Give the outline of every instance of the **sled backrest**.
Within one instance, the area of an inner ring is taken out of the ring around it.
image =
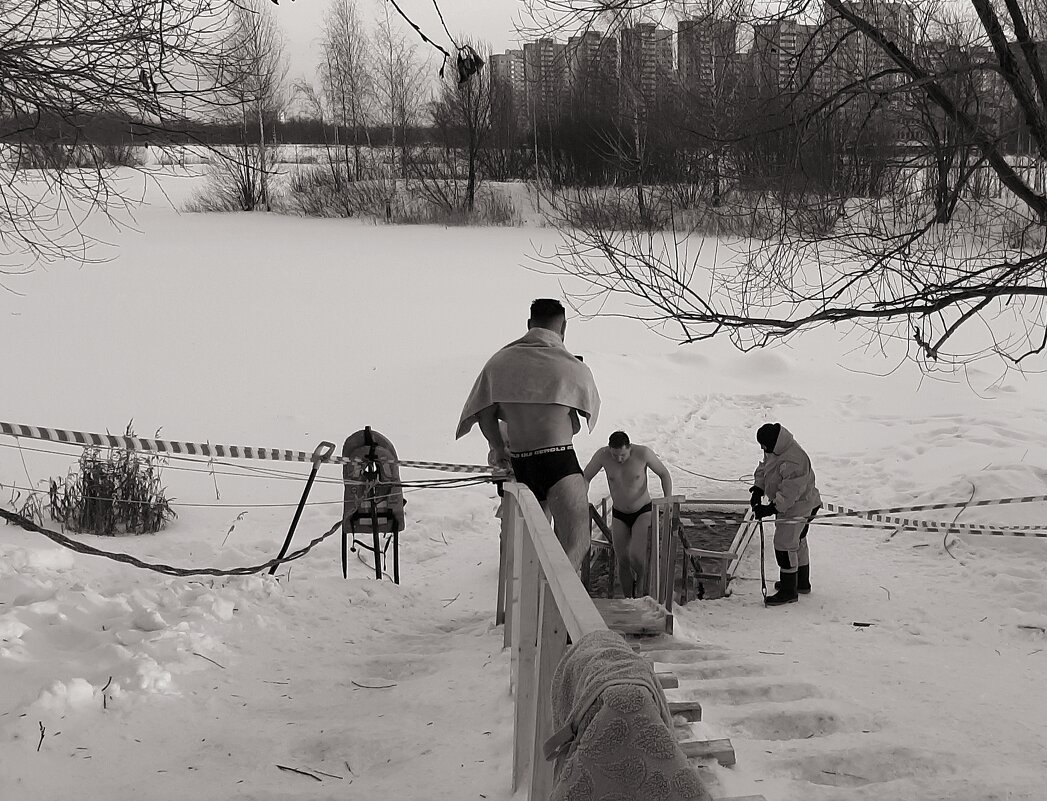
[[[343,446],[342,456],[353,460],[343,465],[344,493],[344,511],[343,530],[348,530],[351,516],[357,532],[372,531],[372,501],[376,510],[380,531],[392,531],[395,523],[396,530],[402,531],[405,523],[404,510],[405,501],[400,483],[400,473],[396,451],[390,440],[368,426],[348,436]]]

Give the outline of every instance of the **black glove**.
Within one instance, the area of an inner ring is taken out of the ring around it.
[[[759,504],[755,506],[753,510],[755,516],[758,520],[768,516],[777,514],[777,510],[773,502],[769,504]]]
[[[764,494],[763,490],[756,486],[752,486],[749,490],[751,494],[750,505],[754,510],[760,502]]]

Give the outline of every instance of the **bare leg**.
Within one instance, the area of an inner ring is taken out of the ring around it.
[[[650,536],[651,512],[645,512],[634,521],[631,532],[631,541],[629,547],[628,558],[631,568],[639,583],[643,585],[643,578],[646,574],[650,545],[649,540]]]
[[[582,474],[570,474],[559,481],[547,492],[547,505],[552,514],[555,533],[575,570],[579,571],[589,550],[589,527],[588,488]]]
[[[634,598],[635,588],[635,580],[629,551],[631,535],[631,528],[616,517],[612,517],[612,539],[619,577],[624,598]]]

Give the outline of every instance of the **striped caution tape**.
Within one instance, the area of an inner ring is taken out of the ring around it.
[[[831,503],[827,502],[822,504],[825,510],[833,513],[865,518],[872,521],[904,526],[942,530],[950,529],[972,531],[977,531],[981,533],[992,533],[997,532],[1009,535],[1018,532],[1041,532],[1047,529],[1047,525],[998,526],[989,524],[941,522],[899,517],[857,510]],[[981,506],[996,505],[1004,505],[1000,502],[1016,502],[1010,499],[997,499],[995,503],[977,503]],[[1040,534],[1027,534],[1026,536],[1041,536]]]
[[[0,433],[12,436],[89,447],[106,447],[125,450],[169,454],[224,458],[251,459],[312,463],[315,455],[307,452],[285,449],[220,445],[155,439],[134,436],[90,433],[9,423],[0,421]],[[488,466],[458,464],[439,462],[399,460],[398,464],[403,467],[463,473],[482,474],[492,474],[492,468]],[[321,462],[337,464],[359,463],[360,459],[331,455],[314,458]]]
[[[982,528],[976,529],[957,529],[954,525],[946,523],[938,524],[934,523],[923,525],[900,525],[884,523],[840,521],[829,519],[821,520],[816,518],[809,524],[814,525],[848,528],[857,528],[882,530],[889,529],[915,531],[930,531],[940,533],[958,533],[976,535],[1026,537],[1035,538],[1047,538],[1047,531],[1038,531]]]
[[[997,536],[1010,536],[1047,538],[1047,525],[1000,526],[989,524],[930,521],[885,515],[872,511],[860,511],[829,502],[822,502],[822,509],[837,515],[863,518],[885,526],[896,528]],[[978,506],[1000,505],[1019,502],[1014,499],[999,499],[989,502],[978,502]],[[776,518],[776,522],[808,522],[808,518]],[[851,525],[842,521],[838,524],[830,519],[815,519],[821,525]],[[1025,496],[1021,502],[1029,502],[1031,498],[1040,499],[1035,496]]]
[[[964,508],[1040,502],[1047,501],[1047,494],[1037,496],[1026,496],[1007,498],[989,499],[967,502],[961,501],[877,509],[863,510],[860,514],[864,515],[873,514],[891,514],[901,512],[907,512],[924,511],[957,508]],[[826,508],[833,504],[825,504]]]

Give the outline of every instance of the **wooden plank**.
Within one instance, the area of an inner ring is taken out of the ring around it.
[[[682,498],[681,503],[682,506],[694,506],[699,505],[704,508],[711,508],[721,506],[731,508],[746,506],[750,506],[750,501],[746,499],[692,499]]]
[[[715,758],[718,763],[726,767],[730,767],[736,763],[735,751],[729,739],[688,739],[677,742],[687,758]]]
[[[712,660],[722,660],[731,656],[730,652],[711,646],[688,649],[649,650],[641,652],[644,658],[653,663],[693,664],[706,662]]]
[[[707,644],[678,639],[671,636],[652,636],[648,637],[627,637],[626,641],[633,649],[638,651],[663,650],[688,650],[708,648],[712,646]]]
[[[664,693],[671,715],[682,715],[692,721],[701,721],[702,711],[701,703],[691,690],[667,689]]]
[[[502,491],[512,493],[518,500],[528,540],[532,542],[542,573],[548,581],[572,642],[577,642],[588,633],[608,628],[585,590],[532,493],[514,482],[506,482]]]
[[[678,678],[674,673],[668,672],[655,672],[655,677],[659,684],[664,689],[672,689],[680,687]]]
[[[601,515],[594,505],[590,503],[589,508],[590,520],[596,523],[609,543],[613,539],[610,527],[607,525],[605,516]]]
[[[694,547],[685,547],[684,552],[688,555],[711,559],[726,561],[730,561],[738,558],[738,554],[732,551],[720,551],[705,549]]]
[[[519,627],[520,577],[518,568],[522,559],[522,520],[519,515],[518,504],[514,497],[506,494],[504,501],[507,511],[509,540],[507,544],[507,586],[505,595],[506,611],[506,623],[503,635],[503,648],[511,647],[510,684],[511,693],[516,685],[516,679],[518,651],[514,648],[514,633]]]
[[[758,523],[755,518],[751,507],[746,513],[740,525],[734,541],[731,546],[731,550],[737,552],[738,556],[731,563],[728,567],[729,576],[733,578],[743,556],[759,527]]]
[[[503,497],[500,508],[501,529],[500,534],[499,572],[496,605],[496,616],[495,625],[503,625],[506,620],[506,597],[510,584],[509,557],[511,536],[510,531],[509,508],[512,504],[512,500]]]
[[[662,674],[675,676],[677,680],[702,680],[718,678],[730,678],[766,675],[771,671],[764,665],[747,661],[740,661],[729,659],[721,660],[706,660],[700,663],[654,662],[652,668],[657,675]]]
[[[548,584],[542,579],[539,606],[539,630],[537,660],[536,698],[538,705],[534,736],[532,773],[528,797],[530,801],[546,801],[551,794],[554,782],[554,763],[543,758],[543,745],[553,733],[552,714],[552,682],[554,673],[567,648],[567,632]]]
[[[521,593],[519,603],[518,628],[514,634],[513,650],[518,656],[514,726],[514,744],[512,786],[514,793],[530,770],[534,756],[533,750],[537,703],[536,686],[536,663],[538,624],[539,580],[539,564],[530,536],[520,536],[522,543],[522,558],[519,564],[519,573],[521,577]]]
[[[605,622],[607,627],[619,633],[636,635],[651,634],[660,634],[666,631],[667,619],[666,609],[651,598],[645,597],[636,599],[593,599],[592,603]]]

